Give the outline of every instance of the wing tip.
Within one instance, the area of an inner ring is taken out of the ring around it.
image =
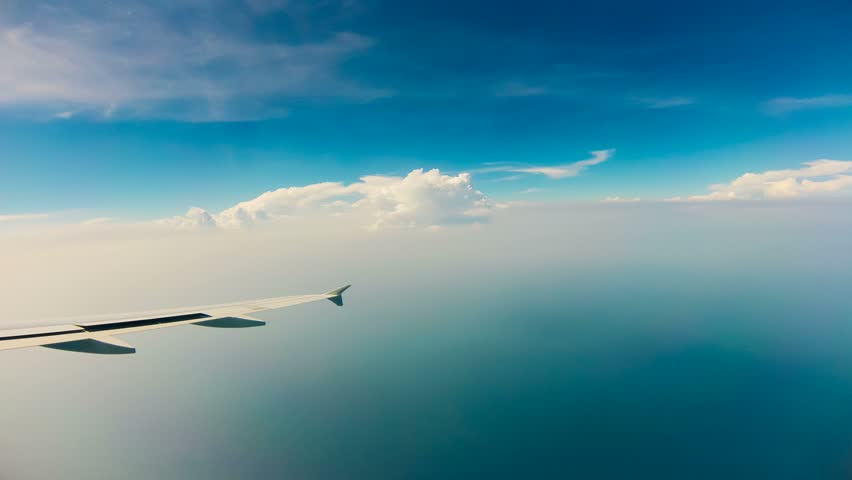
[[[351,287],[351,285],[347,285],[328,292],[323,295],[326,295],[328,300],[338,306],[343,306],[343,300],[342,293]]]
[[[324,295],[335,296],[339,296],[344,292],[352,286],[350,285],[346,285],[344,286],[336,289],[325,293]]]

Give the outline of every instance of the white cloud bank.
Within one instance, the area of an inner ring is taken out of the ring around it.
[[[710,193],[686,197],[672,197],[668,201],[697,201],[784,199],[835,196],[852,194],[852,161],[821,159],[804,163],[805,167],[799,169],[771,170],[760,173],[747,173],[728,183],[715,184],[709,187]]]
[[[341,182],[326,182],[302,186],[287,187],[267,192],[253,199],[240,203],[217,214],[196,207],[192,208],[184,215],[158,221],[159,224],[180,229],[218,228],[237,229],[271,221],[320,213],[341,217],[351,217],[365,226],[376,229],[397,227],[435,229],[441,226],[459,224],[471,224],[488,220],[494,208],[486,196],[472,186],[470,174],[464,173],[454,176],[442,174],[438,169],[427,170],[415,169],[404,177],[388,176],[366,176],[346,186]]]

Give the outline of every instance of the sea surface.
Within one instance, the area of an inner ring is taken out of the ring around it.
[[[817,479],[849,478],[852,472],[852,292],[844,269],[817,269],[776,267],[759,271],[689,270],[644,264],[565,270],[559,265],[527,271],[492,270],[486,282],[470,272],[443,282],[434,276],[396,281],[379,275],[362,278],[346,295],[343,309],[329,303],[305,305],[261,315],[270,323],[258,329],[218,330],[189,326],[125,336],[139,349],[136,355],[109,358],[38,349],[4,352],[0,378],[4,389],[0,423],[0,479],[34,478],[223,479],[248,478],[344,479],[479,478]]]

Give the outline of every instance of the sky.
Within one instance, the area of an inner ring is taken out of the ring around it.
[[[0,220],[6,229],[48,222],[122,221],[131,223],[185,217],[182,226],[201,224],[188,209],[203,209],[217,225],[242,225],[294,212],[294,202],[301,208],[351,204],[369,197],[371,217],[408,209],[410,213],[366,223],[426,228],[481,221],[488,210],[519,202],[755,200],[847,196],[851,190],[849,149],[852,130],[852,94],[847,49],[852,9],[844,2],[641,2],[441,2],[250,0],[202,2],[4,2],[0,10],[0,173]],[[350,191],[327,192],[282,205],[255,205],[242,222],[216,219],[224,211],[278,189],[321,185],[336,182]],[[380,200],[365,191],[388,190],[382,183],[398,185],[398,192]],[[425,187],[417,171],[440,173]],[[467,203],[444,198],[463,195],[469,189]]]

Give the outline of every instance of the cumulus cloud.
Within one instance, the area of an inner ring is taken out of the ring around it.
[[[193,207],[188,210],[186,214],[165,219],[158,220],[157,223],[162,225],[184,230],[191,230],[211,228],[217,228],[218,222],[210,212],[198,207]]]
[[[239,120],[283,116],[287,111],[281,102],[292,97],[332,97],[361,101],[389,95],[388,91],[366,87],[342,78],[338,68],[344,60],[371,47],[374,40],[352,32],[329,32],[325,38],[309,42],[289,43],[259,38],[239,20],[244,13],[219,4],[176,2],[169,7],[156,8],[132,0],[105,5],[86,2],[42,8],[25,3],[0,19],[0,57],[4,60],[0,73],[0,107],[44,108],[46,116],[59,111],[57,118],[68,118],[72,115],[88,115],[108,118],[115,115],[177,118],[196,121],[215,120]],[[214,21],[210,18],[211,9],[223,13]],[[251,2],[262,6],[275,2]]]
[[[747,173],[728,183],[715,184],[709,187],[710,193],[686,197],[672,197],[668,201],[703,201],[726,200],[783,199],[809,197],[820,197],[852,194],[852,161],[821,159],[804,163],[805,167],[799,169],[771,170],[760,173]]]
[[[253,199],[239,203],[217,214],[195,207],[183,215],[157,221],[162,225],[183,229],[217,228],[236,229],[272,221],[322,213],[329,215],[351,217],[365,226],[376,229],[397,227],[435,229],[442,226],[458,224],[470,224],[487,220],[494,208],[485,195],[473,187],[470,174],[446,175],[435,169],[431,170],[415,169],[404,177],[375,175],[362,177],[359,181],[346,185],[341,182],[326,182],[302,186],[287,187],[267,192]]]

